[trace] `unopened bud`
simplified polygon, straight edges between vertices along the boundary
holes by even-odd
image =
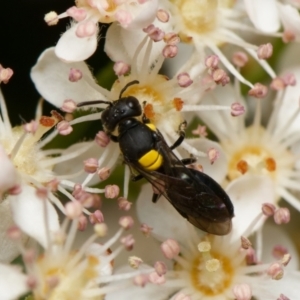
[[[245,66],[246,65],[248,61],[248,57],[246,53],[239,51],[233,54],[232,60],[235,66],[240,67],[240,68]]]
[[[280,280],[283,276],[284,272],[283,267],[281,263],[275,262],[270,265],[267,271],[267,274],[272,277],[272,279],[276,280]]]
[[[190,86],[193,82],[193,81],[190,77],[188,73],[185,72],[183,73],[178,74],[177,78],[178,84],[181,87],[186,87]]]
[[[256,83],[253,88],[249,90],[248,95],[251,96],[255,97],[256,98],[263,98],[267,95],[268,89],[267,87],[259,83]]]
[[[128,229],[132,228],[134,224],[134,221],[132,217],[130,216],[122,216],[119,220],[119,225],[123,228],[127,230]]]
[[[109,185],[105,186],[105,197],[111,199],[118,197],[120,190],[120,188],[116,185]]]
[[[263,203],[262,206],[262,211],[264,215],[268,217],[273,216],[276,210],[276,206],[274,204],[270,203]]]
[[[268,43],[266,44],[264,44],[260,46],[259,47],[257,51],[258,58],[261,59],[267,59],[271,57],[273,53],[273,48],[272,44]]]
[[[132,235],[131,234],[127,236],[122,238],[120,241],[123,245],[127,251],[131,251],[133,248],[135,241]]]
[[[70,122],[64,121],[62,121],[57,124],[57,129],[59,133],[59,134],[63,135],[67,135],[71,133],[73,130],[72,126],[68,123]]]
[[[84,171],[88,173],[92,174],[96,172],[98,168],[98,160],[95,158],[90,158],[84,161]]]
[[[238,284],[234,285],[232,290],[236,300],[250,300],[252,297],[252,293],[251,289],[249,285],[244,283],[245,284]]]
[[[158,9],[160,10],[157,10],[156,15],[157,18],[160,22],[165,23],[169,21],[169,14],[166,10],[162,9]]]
[[[172,259],[180,253],[180,247],[178,243],[178,242],[173,239],[168,239],[161,244],[161,249],[164,255],[167,259]]]
[[[95,138],[95,142],[101,147],[105,147],[109,144],[110,140],[109,136],[103,131],[99,131],[96,135]]]
[[[289,222],[290,220],[290,212],[288,208],[280,208],[275,211],[274,218],[275,223],[279,225],[281,224],[285,224]]]

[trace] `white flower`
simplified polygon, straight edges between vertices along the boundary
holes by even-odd
[[[248,212],[246,209],[242,214],[237,214],[233,221],[233,231],[228,235],[223,237],[210,235],[198,231],[179,215],[165,199],[160,199],[155,205],[144,196],[150,191],[144,189],[138,200],[138,212],[140,221],[152,227],[154,235],[161,241],[168,240],[164,245],[163,253],[173,255],[173,263],[164,275],[165,283],[153,285],[149,283],[145,289],[134,287],[120,292],[116,291],[107,296],[109,300],[120,299],[129,299],[138,294],[140,299],[186,299],[221,300],[246,299],[250,300],[252,296],[258,299],[270,300],[277,299],[281,293],[292,299],[297,296],[297,283],[300,278],[300,272],[284,270],[285,260],[289,255],[274,262],[263,263],[253,260],[253,249],[246,250],[241,244],[241,234],[246,238],[253,229],[253,225],[261,218],[259,211],[252,215],[253,219],[248,224],[244,219]],[[290,244],[287,248],[294,248]],[[297,267],[297,260],[293,266]],[[167,250],[166,245],[171,246]],[[175,253],[179,250],[180,254]]]
[[[98,36],[98,23],[109,23],[116,22],[127,30],[137,29],[141,29],[150,24],[154,20],[158,4],[158,0],[149,0],[145,1],[137,0],[114,1],[108,0],[77,0],[76,5],[70,8],[64,13],[58,16],[52,12],[46,15],[45,20],[50,25],[56,24],[60,18],[67,17],[72,17],[74,21],[71,26],[62,36],[59,40],[55,48],[55,52],[58,57],[66,61],[83,61],[92,55],[97,48]]]
[[[164,34],[164,41],[171,34],[178,34],[182,42],[193,46],[192,56],[185,52],[184,53],[186,63],[189,67],[200,62],[204,62],[205,57],[212,52],[218,56],[222,64],[239,80],[248,86],[253,87],[253,85],[241,75],[238,68],[233,65],[220,48],[223,44],[237,45],[242,48],[250,54],[266,71],[271,77],[275,77],[275,73],[265,60],[258,58],[257,51],[259,47],[244,40],[240,32],[252,32],[256,30],[248,24],[244,12],[236,2],[231,0],[207,0],[203,1],[185,0],[170,1],[164,0],[160,2],[160,10],[162,10],[169,16],[168,20],[161,22],[157,20],[152,24],[161,29]],[[132,53],[134,45],[132,44],[133,38],[133,33],[120,28],[119,43],[126,53]],[[107,49],[115,48],[115,44],[109,47],[110,42],[110,34],[108,31],[105,48],[109,56],[116,62],[118,56],[111,56],[111,51],[107,51]],[[137,41],[142,32],[135,32]]]
[[[271,187],[266,195],[265,202],[270,202],[277,204],[280,198],[285,199],[300,212],[300,202],[293,192],[299,191],[298,183],[299,171],[299,147],[300,137],[298,129],[299,119],[299,98],[297,87],[290,86],[286,86],[284,91],[279,91],[272,103],[273,107],[270,114],[269,121],[265,127],[262,123],[262,102],[267,100],[250,98],[250,104],[255,101],[255,112],[250,125],[246,124],[246,116],[241,116],[237,118],[228,117],[217,112],[213,112],[208,116],[200,112],[199,116],[207,125],[211,129],[218,139],[221,147],[220,151],[222,154],[219,159],[219,163],[227,168],[220,170],[217,168],[213,171],[204,167],[204,171],[207,172],[214,177],[213,173],[218,173],[218,181],[222,183],[233,191],[242,195],[248,191],[243,189],[251,186],[259,195],[260,189],[267,185]],[[244,101],[241,95],[237,94],[233,87],[229,86],[214,91],[215,97],[224,103],[236,97],[242,104]],[[300,77],[299,69],[294,69],[297,81]],[[191,140],[192,145],[196,147],[196,144],[202,140]],[[258,175],[262,181],[257,181]],[[284,79],[280,79],[284,85]]]
[[[137,271],[132,271],[124,276],[116,275],[112,275],[113,265],[114,260],[122,250],[128,246],[122,241],[122,236],[127,228],[121,225],[121,228],[103,244],[96,243],[95,241],[105,236],[108,228],[104,223],[95,225],[93,234],[85,238],[79,249],[73,249],[73,245],[79,223],[81,222],[82,207],[79,202],[67,203],[65,208],[67,216],[60,227],[53,231],[47,226],[45,234],[48,241],[46,248],[43,241],[37,240],[43,248],[41,252],[37,246],[28,248],[20,247],[25,267],[24,273],[12,265],[0,264],[0,293],[2,298],[5,294],[5,300],[13,299],[27,292],[32,292],[34,299],[78,299],[82,300],[91,299],[101,299],[113,290],[105,285],[110,282],[118,282],[114,288],[120,289],[124,286],[123,279],[133,278],[143,272]],[[8,235],[18,244],[22,232],[17,228],[11,228]],[[48,216],[48,211],[46,206],[40,212],[44,222],[47,224]],[[117,244],[120,239],[121,243],[113,252],[110,248],[112,245]],[[42,201],[42,206],[47,203]]]
[[[298,10],[300,7],[299,1],[289,0],[277,1],[279,0],[268,0],[261,2],[257,0],[244,0],[246,10],[251,20],[255,27],[263,32],[270,33],[277,32],[282,24],[284,29],[283,38],[287,42],[295,39],[299,40],[300,34],[299,28],[300,20],[300,16]]]
[[[79,149],[75,146],[65,149],[55,149],[43,150],[42,147],[52,140],[51,134],[43,140],[41,140],[45,133],[54,127],[62,118],[57,112],[53,112],[53,117],[37,116],[37,120],[22,126],[11,127],[5,103],[1,92],[0,97],[0,102],[2,114],[0,121],[0,158],[1,162],[0,211],[1,216],[0,235],[2,238],[0,248],[0,261],[10,261],[17,256],[18,251],[14,244],[6,236],[6,230],[14,221],[23,231],[39,240],[44,247],[48,244],[45,235],[45,227],[41,215],[41,200],[38,194],[40,190],[45,189],[45,196],[49,201],[47,202],[49,214],[49,227],[54,230],[58,228],[58,216],[56,211],[53,206],[54,203],[60,210],[64,212],[64,208],[60,201],[54,193],[58,190],[74,201],[74,197],[67,192],[65,188],[69,186],[73,187],[76,184],[66,179],[78,177],[78,173],[67,173],[59,175],[52,170],[54,166],[76,158],[90,148],[90,144],[83,143]],[[83,167],[81,167],[81,173],[83,173]]]

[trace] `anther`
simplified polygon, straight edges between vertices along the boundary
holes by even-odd
[[[77,82],[81,79],[83,75],[81,70],[73,68],[70,68],[69,75],[69,81],[72,82]]]
[[[257,54],[259,59],[267,59],[271,57],[273,53],[273,47],[271,43],[267,43],[267,44],[260,45],[258,49],[257,50]]]
[[[129,265],[134,269],[138,269],[139,267],[143,262],[143,261],[140,257],[134,256],[130,256],[128,259]]]
[[[180,247],[178,243],[178,242],[173,239],[168,239],[161,244],[161,249],[164,255],[167,259],[172,259],[177,256],[180,252]]]

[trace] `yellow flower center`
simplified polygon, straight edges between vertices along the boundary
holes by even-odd
[[[173,3],[177,9],[177,14],[180,14],[182,24],[180,30],[180,36],[183,42],[190,42],[194,35],[204,35],[212,33],[218,25],[221,18],[221,15],[219,9],[222,8],[229,8],[234,5],[235,0],[172,0]]]
[[[97,257],[91,255],[87,257],[85,265],[79,266],[77,271],[76,267],[72,268],[68,268],[68,264],[72,259],[74,255],[71,255],[62,261],[54,257],[43,256],[38,259],[36,267],[39,269],[39,283],[37,287],[33,292],[35,300],[40,300],[44,299],[53,300],[61,300],[82,299],[82,292],[93,279],[97,277],[97,273],[96,268],[100,263]],[[89,298],[90,300],[99,300],[103,299],[103,295]],[[95,282],[95,288],[98,286]]]
[[[223,255],[211,250],[211,245],[209,241],[201,241],[198,246],[199,254],[194,260],[192,264],[191,275],[191,280],[193,285],[195,289],[199,291],[206,296],[214,296],[219,294],[223,294],[225,290],[229,288],[232,283],[234,273],[234,269],[231,264],[230,259]]]
[[[228,157],[228,179],[231,181],[249,172],[260,175],[265,175],[269,176],[275,181],[280,171],[285,170],[291,170],[293,165],[294,158],[290,152],[270,138],[264,128],[255,129],[254,127],[248,127],[240,139],[229,142],[223,140],[222,145]]]

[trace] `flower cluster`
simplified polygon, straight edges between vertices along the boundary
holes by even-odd
[[[287,56],[291,42],[299,42],[300,2],[295,0],[201,0],[76,0],[73,6],[62,13],[50,12],[44,18],[48,25],[56,25],[60,19],[69,17],[71,24],[54,47],[44,50],[31,70],[31,78],[42,97],[56,107],[48,117],[41,114],[42,101],[38,104],[35,120],[17,127],[11,126],[4,98],[0,93],[1,114],[0,121],[0,238],[0,299],[15,299],[29,293],[32,299],[96,299],[249,300],[253,299],[282,300],[297,299],[299,279],[296,222],[290,219],[300,213],[299,181],[300,176],[299,149],[300,142],[299,125],[300,119],[299,90],[300,70],[296,57]],[[85,60],[94,54],[101,34],[101,24],[110,24],[105,34],[104,50],[111,62],[111,70],[115,78],[108,90],[98,82]],[[87,122],[101,120],[101,127],[93,141],[76,142],[57,149],[51,145],[58,137],[70,135]],[[0,84],[8,84],[14,70],[0,66]],[[129,184],[130,177],[135,180],[145,178],[148,182],[139,188]],[[112,172],[119,165],[119,156],[124,162],[124,176]],[[18,255],[25,265],[23,270],[11,263]],[[274,55],[281,61],[281,69],[267,61]],[[109,184],[103,183],[112,174],[116,174]],[[289,59],[294,68],[283,68]],[[272,45],[275,39],[281,39],[284,43],[276,43]],[[127,214],[120,216],[116,208]],[[134,219],[142,223],[139,229]],[[259,78],[252,75],[259,72]]]

